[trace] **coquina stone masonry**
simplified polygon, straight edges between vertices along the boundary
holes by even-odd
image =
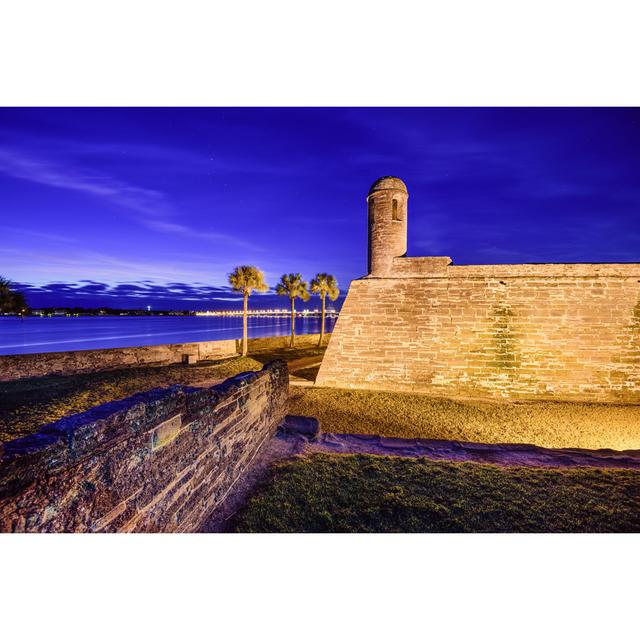
[[[272,437],[285,414],[288,391],[288,372],[286,363],[277,361],[268,364],[259,372],[242,374],[210,388],[173,387],[140,394],[124,400],[103,405],[44,427],[38,433],[0,445],[0,532],[196,532],[247,469],[264,444]]]
[[[167,365],[175,363],[222,359],[235,356],[237,352],[236,340],[222,340],[200,342],[105,349],[0,356],[0,382],[49,375],[70,375],[133,367]]]
[[[508,399],[550,399],[629,403],[640,403],[640,264],[539,264],[454,266],[449,257],[405,257],[407,228],[406,187],[398,178],[383,178],[373,184],[369,197],[369,276],[352,282],[315,383],[322,386],[423,392],[442,396]]]

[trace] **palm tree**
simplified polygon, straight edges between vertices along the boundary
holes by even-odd
[[[7,279],[1,276],[0,277],[0,303],[3,303],[7,299],[11,292],[11,282]]]
[[[0,313],[14,313],[21,315],[26,311],[27,307],[26,298],[22,292],[16,291],[12,288],[12,283],[6,278],[0,276]]]
[[[242,292],[243,296],[243,327],[242,350],[242,355],[246,356],[248,352],[248,339],[247,330],[248,308],[248,297],[254,291],[263,292],[267,291],[269,287],[265,282],[263,273],[258,267],[245,265],[236,267],[233,272],[228,275],[229,282],[234,291]]]
[[[305,301],[309,299],[310,295],[307,288],[307,282],[303,280],[301,274],[290,273],[282,275],[280,282],[276,286],[276,294],[290,297],[291,311],[291,335],[289,348],[293,348],[294,344],[295,334],[294,322],[295,318],[295,299],[298,297]]]
[[[336,279],[333,275],[325,273],[319,273],[312,279],[310,288],[312,293],[319,294],[321,298],[321,329],[318,347],[321,347],[324,338],[325,322],[325,301],[327,294],[331,300],[335,302],[340,292]]]

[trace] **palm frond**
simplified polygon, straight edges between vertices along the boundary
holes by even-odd
[[[280,281],[276,286],[275,290],[277,295],[287,296],[291,299],[300,298],[307,301],[309,298],[308,283],[301,277],[303,276],[299,273],[282,274]]]
[[[269,288],[264,279],[264,273],[258,267],[249,265],[244,265],[236,267],[229,275],[228,278],[229,283],[233,290],[249,295],[254,291],[263,292],[267,291]]]
[[[325,273],[319,273],[311,280],[311,292],[321,296],[328,295],[331,300],[336,300],[340,292],[336,279],[333,275]]]
[[[21,292],[14,289],[11,281],[3,277],[0,277],[0,312],[5,313],[21,313],[27,309],[27,303],[25,295]]]

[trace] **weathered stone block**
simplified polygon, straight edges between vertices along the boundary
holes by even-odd
[[[180,432],[182,428],[182,415],[178,414],[172,418],[162,423],[151,432],[151,450],[155,451],[165,446],[174,440]]]

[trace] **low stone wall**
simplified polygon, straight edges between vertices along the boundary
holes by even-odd
[[[196,361],[220,359],[235,356],[237,352],[235,340],[213,341],[106,349],[0,356],[0,382],[49,375],[68,375],[142,366],[157,366],[183,362],[186,356]]]
[[[174,387],[154,390],[120,401],[106,404],[46,426],[38,433],[0,445],[0,532],[190,532],[198,530],[249,466],[263,444],[273,436],[286,411],[288,391],[288,372],[286,363],[277,361],[268,364],[259,372],[242,374],[211,388]]]

